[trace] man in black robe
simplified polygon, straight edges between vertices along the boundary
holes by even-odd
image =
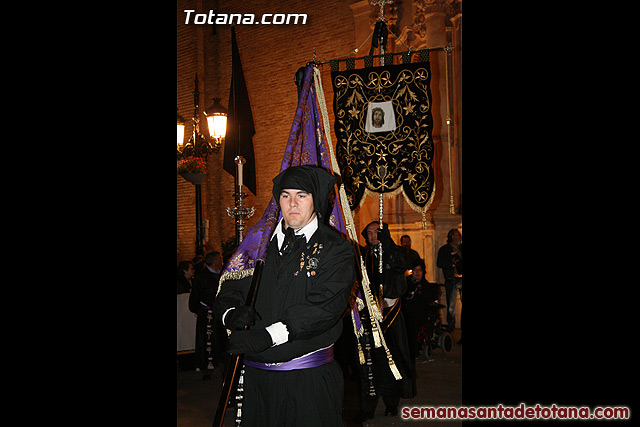
[[[214,369],[216,362],[221,360],[220,354],[213,354],[215,349],[219,353],[226,342],[226,335],[222,329],[219,321],[215,321],[212,317],[212,309],[219,283],[221,270],[223,266],[221,254],[217,251],[212,251],[205,254],[204,261],[205,267],[196,275],[189,299],[189,310],[197,315],[195,353],[197,361],[196,371],[204,370],[203,379],[212,379],[209,371]]]
[[[435,304],[439,298],[439,286],[435,283],[428,282],[424,276],[425,268],[424,260],[419,259],[408,265],[411,265],[412,274],[407,277],[407,290],[402,299],[402,310],[406,327],[410,353],[412,364],[417,357],[419,348],[418,338],[421,327],[429,325],[437,315],[439,317],[439,312]]]
[[[335,183],[335,177],[323,169],[308,165],[287,168],[274,179],[273,194],[281,210],[283,219],[276,227],[268,248],[254,309],[244,306],[251,278],[223,282],[213,310],[227,328],[232,330],[229,339],[229,353],[234,354],[244,353],[245,360],[244,389],[242,420],[245,425],[258,426],[329,426],[342,425],[343,375],[338,363],[333,358],[333,345],[341,335],[343,326],[342,318],[346,310],[350,293],[356,279],[355,251],[352,244],[322,221],[326,216],[329,194]],[[247,331],[240,330],[247,325],[251,326]]]
[[[406,292],[407,284],[404,274],[406,267],[406,261],[403,249],[395,244],[391,238],[387,223],[381,229],[379,222],[375,221],[367,225],[362,234],[367,242],[367,246],[361,248],[371,286],[371,290],[375,300],[382,307],[383,321],[381,325],[385,340],[394,361],[402,377],[402,380],[396,380],[391,371],[384,347],[375,348],[369,334],[365,333],[361,339],[371,341],[363,344],[363,348],[371,348],[372,373],[375,396],[371,396],[367,369],[367,365],[359,365],[360,387],[360,410],[354,418],[354,422],[362,422],[373,417],[379,396],[381,396],[386,406],[385,415],[397,415],[400,397],[409,398],[414,397],[411,375],[407,335],[401,308],[401,296]],[[382,241],[383,273],[379,274],[379,245]],[[370,322],[364,320],[365,329],[370,328]],[[379,291],[379,284],[383,285],[382,296]],[[366,313],[360,315],[367,318]]]

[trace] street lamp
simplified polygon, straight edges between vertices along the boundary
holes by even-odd
[[[177,147],[179,152],[181,150],[184,141],[185,125],[185,120],[178,112],[177,114]]]
[[[205,109],[204,114],[207,119],[208,128],[211,139],[212,138],[218,143],[218,147],[222,142],[222,138],[226,137],[227,115],[228,110],[220,104],[220,98],[214,97],[213,100],[213,104]]]
[[[198,77],[196,73],[194,83],[195,87],[193,93],[194,97],[193,130],[192,135],[188,142],[183,146],[182,142],[184,137],[184,120],[178,114],[178,139],[177,160],[185,159],[191,157],[203,158],[205,162],[210,152],[218,153],[226,133],[226,114],[227,110],[219,104],[219,98],[214,98],[214,105],[208,108],[205,114],[207,120],[211,119],[211,123],[209,127],[210,138],[205,137],[200,133],[199,124],[199,100]],[[202,220],[201,197],[201,183],[206,175],[202,174],[184,174],[183,177],[191,182],[195,187],[196,219],[196,255],[204,255],[203,242],[205,232],[204,228],[206,223]],[[181,134],[181,124],[182,126],[182,137]],[[225,123],[223,127],[220,123]]]
[[[210,138],[203,136],[200,132],[199,124],[200,120],[199,115],[199,96],[200,94],[198,86],[199,83],[197,73],[194,82],[195,87],[193,92],[194,98],[193,128],[192,135],[187,143],[182,148],[179,143],[177,158],[178,160],[190,157],[199,157],[206,160],[209,153],[218,153],[222,144],[226,131],[226,109],[219,104],[213,104],[217,107],[210,113],[213,117],[220,116],[217,121],[224,120],[225,124],[224,130],[221,126],[217,126],[219,130],[212,134],[210,126]]]

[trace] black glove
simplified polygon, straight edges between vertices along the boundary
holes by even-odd
[[[229,337],[229,345],[228,352],[233,355],[244,353],[257,353],[265,350],[272,346],[273,344],[271,336],[265,328],[261,328],[255,330],[233,331]]]
[[[232,329],[240,330],[247,326],[251,326],[255,324],[256,319],[262,319],[257,313],[253,307],[247,306],[239,306],[232,310],[228,313],[225,319],[224,324],[227,328]]]
[[[378,236],[377,234],[378,239],[383,245],[383,247],[388,247],[389,245],[392,241],[388,227],[384,228],[379,228],[378,231]]]

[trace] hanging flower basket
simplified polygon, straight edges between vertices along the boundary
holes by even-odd
[[[206,177],[206,174],[198,173],[184,173],[180,174],[184,179],[190,182],[195,185],[198,185],[202,183]]]
[[[190,182],[195,185],[201,184],[204,180],[206,176],[206,163],[205,159],[198,157],[187,157],[187,158],[177,161],[177,173],[181,175],[184,179]]]

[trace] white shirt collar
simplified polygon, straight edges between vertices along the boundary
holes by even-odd
[[[220,270],[215,270],[210,267],[209,266],[205,264],[205,267],[211,272],[216,274],[220,274]]]
[[[296,232],[295,235],[304,235],[307,242],[308,242],[318,228],[318,219],[316,215],[308,224]],[[281,227],[282,220],[276,227],[274,232],[270,240],[273,240],[274,237],[277,237],[278,241],[278,248],[281,248],[282,244],[284,240],[284,234]]]

